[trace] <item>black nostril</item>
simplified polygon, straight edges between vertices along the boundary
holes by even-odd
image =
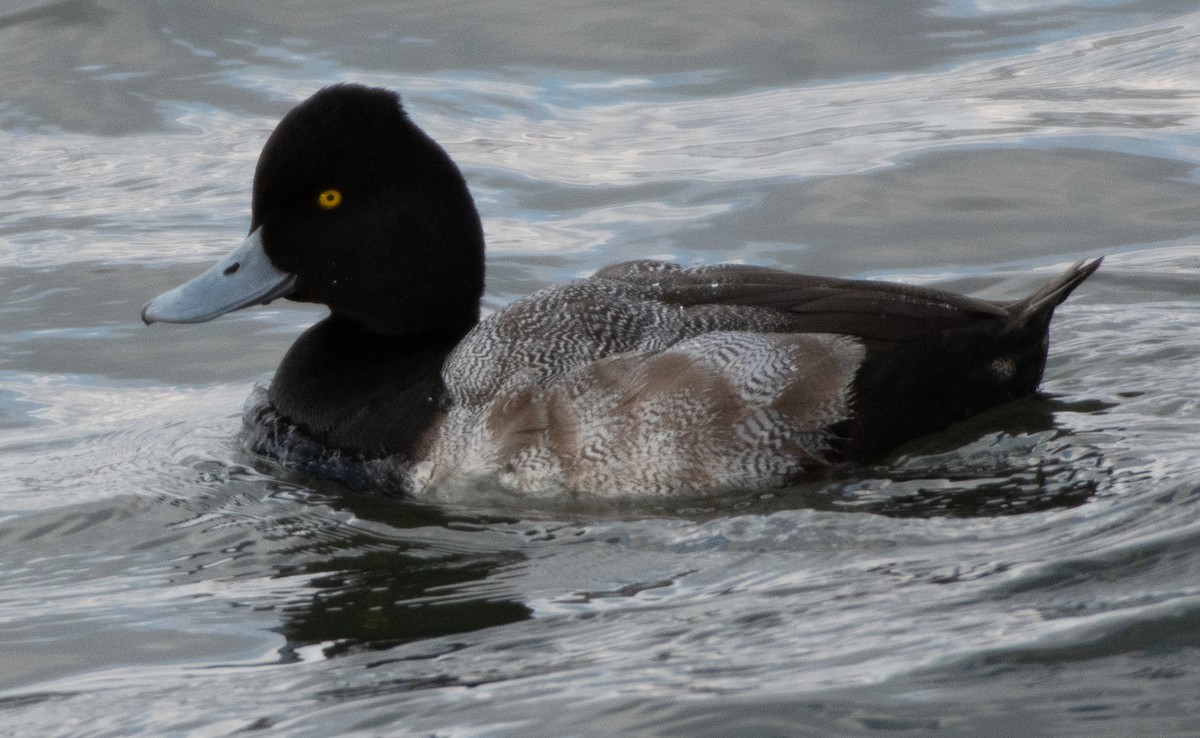
[[[240,267],[240,263],[235,262],[224,270],[223,274],[226,276],[230,276],[238,271]]]

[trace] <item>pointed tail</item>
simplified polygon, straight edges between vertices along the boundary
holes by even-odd
[[[1012,316],[1012,320],[1018,325],[1024,324],[1043,312],[1048,319],[1056,307],[1068,298],[1073,291],[1077,287],[1097,270],[1103,261],[1103,256],[1090,261],[1079,261],[1062,274],[1046,283],[1031,295],[1006,305]]]

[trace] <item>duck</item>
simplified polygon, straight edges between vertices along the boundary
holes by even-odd
[[[265,143],[254,173],[249,235],[227,256],[196,277],[146,302],[140,315],[145,323],[197,323],[278,298],[324,304],[330,313],[301,334],[286,354],[260,402],[247,404],[246,423],[259,431],[254,449],[338,476],[329,460],[356,460],[389,470],[385,493],[430,498],[449,485],[485,480],[514,495],[590,498],[662,497],[768,490],[815,478],[841,465],[877,459],[906,442],[1037,391],[1044,370],[1054,309],[1099,267],[1103,257],[1076,263],[1020,300],[992,301],[910,284],[813,276],[745,264],[691,265],[646,259],[607,265],[591,275],[527,295],[480,319],[485,280],[484,229],[465,178],[445,150],[411,120],[397,92],[355,84],[325,86],[285,115]]]

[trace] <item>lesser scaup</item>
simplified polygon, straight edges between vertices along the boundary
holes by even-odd
[[[297,445],[343,458],[386,459],[408,493],[429,494],[450,480],[488,477],[519,493],[612,496],[694,494],[785,485],[839,461],[873,457],[903,442],[1036,390],[1044,369],[1052,312],[1101,262],[1077,263],[1024,299],[1000,303],[902,284],[814,277],[743,265],[687,267],[651,260],[616,263],[586,278],[534,293],[479,321],[484,278],[484,242],[481,223],[464,179],[445,151],[410,121],[393,91],[339,84],[322,90],[284,116],[264,147],[255,173],[250,234],[234,252],[198,277],[150,301],[141,312],[145,322],[198,322],[279,297],[326,304],[332,313],[300,336],[283,361],[252,423],[269,424],[276,446]]]

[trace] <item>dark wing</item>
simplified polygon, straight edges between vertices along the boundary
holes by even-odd
[[[686,268],[658,261],[634,261],[612,265],[595,274],[596,278],[613,279],[655,288],[657,299],[682,306],[721,305],[761,308],[789,313],[789,328],[797,332],[834,333],[855,336],[872,342],[889,343],[902,342],[984,321],[1006,321],[1013,313],[1002,304],[923,287],[895,283],[829,278],[795,274],[773,269],[741,265],[721,265]]]
[[[683,306],[748,306],[787,316],[787,330],[843,334],[859,338],[868,350],[853,379],[853,415],[830,429],[845,456],[868,459],[912,438],[935,431],[985,409],[1033,392],[1041,379],[1048,346],[1048,326],[1056,306],[1099,267],[1100,259],[1073,265],[1024,298],[1003,304],[910,285],[813,277],[740,265],[688,268],[657,262],[629,262],[604,269],[598,276],[638,285],[666,303]]]

